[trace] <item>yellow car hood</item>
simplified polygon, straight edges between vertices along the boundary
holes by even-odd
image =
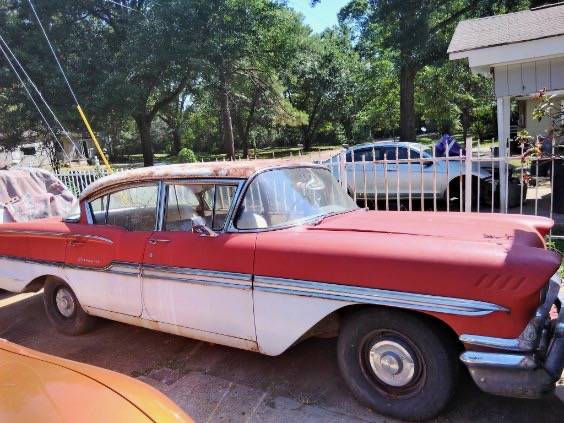
[[[13,422],[103,422],[188,422],[192,421],[177,406],[158,391],[143,383],[118,373],[37,352],[0,339],[0,421]]]

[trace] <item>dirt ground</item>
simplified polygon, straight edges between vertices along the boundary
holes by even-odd
[[[56,332],[48,322],[43,309],[41,294],[24,294],[16,295],[0,291],[0,337],[40,351],[106,368],[138,378],[159,389],[175,401],[198,422],[391,422],[392,420],[374,413],[357,403],[345,387],[337,367],[334,340],[311,339],[294,347],[279,357],[271,357],[197,341],[113,322],[103,321],[93,333],[77,337],[67,337]],[[538,422],[547,423],[564,421],[564,404],[556,398],[535,401],[501,398],[484,394],[475,387],[468,375],[464,374],[457,393],[450,408],[436,422],[512,422]]]

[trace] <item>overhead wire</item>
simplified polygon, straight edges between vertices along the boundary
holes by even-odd
[[[66,152],[53,129],[46,118],[43,112],[37,103],[31,92],[29,90],[23,79],[18,72],[7,53],[5,49],[0,44],[0,50],[6,59],[12,70],[15,74],[17,78],[29,97],[36,108],[44,123],[52,135],[55,141],[61,149],[66,159],[69,160],[69,158]]]
[[[75,102],[77,110],[88,132],[94,143],[97,150],[109,172],[112,172],[112,169],[107,158],[100,145],[81,106],[80,105],[72,87],[60,62],[52,44],[38,15],[32,1],[28,0],[31,9],[40,27],[44,37],[48,45],[62,75]]]
[[[142,13],[138,10],[118,2],[111,0],[104,0],[106,1],[113,4],[126,9],[137,12]]]
[[[28,0],[28,2],[34,15],[36,18],[42,32],[53,55],[61,73],[76,104],[79,104],[76,96],[65,73],[63,68],[53,47],[49,39],[42,23],[39,17],[31,0]]]
[[[82,158],[86,158],[84,152],[79,148],[77,146],[75,142],[72,138],[69,133],[60,121],[53,110],[43,96],[41,92],[29,75],[23,66],[14,53],[10,48],[5,39],[4,39],[0,33],[0,41],[8,52],[13,60],[19,68],[22,73],[26,78],[28,82],[35,91],[63,133],[73,146],[73,148],[81,154]]]

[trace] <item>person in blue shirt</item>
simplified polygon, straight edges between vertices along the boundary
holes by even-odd
[[[465,155],[465,151],[458,143],[454,137],[447,132],[445,132],[435,146],[435,154],[437,157],[456,156]]]

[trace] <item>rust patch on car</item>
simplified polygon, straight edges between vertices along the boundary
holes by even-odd
[[[81,196],[81,200],[90,196],[97,191],[103,190],[116,185],[140,182],[147,182],[157,180],[192,178],[225,178],[246,179],[255,173],[262,170],[270,168],[304,166],[310,167],[315,166],[321,166],[310,163],[302,163],[287,159],[281,159],[279,160],[261,160],[226,162],[216,162],[181,164],[166,165],[143,168],[139,168],[115,173],[95,181],[84,190]]]

